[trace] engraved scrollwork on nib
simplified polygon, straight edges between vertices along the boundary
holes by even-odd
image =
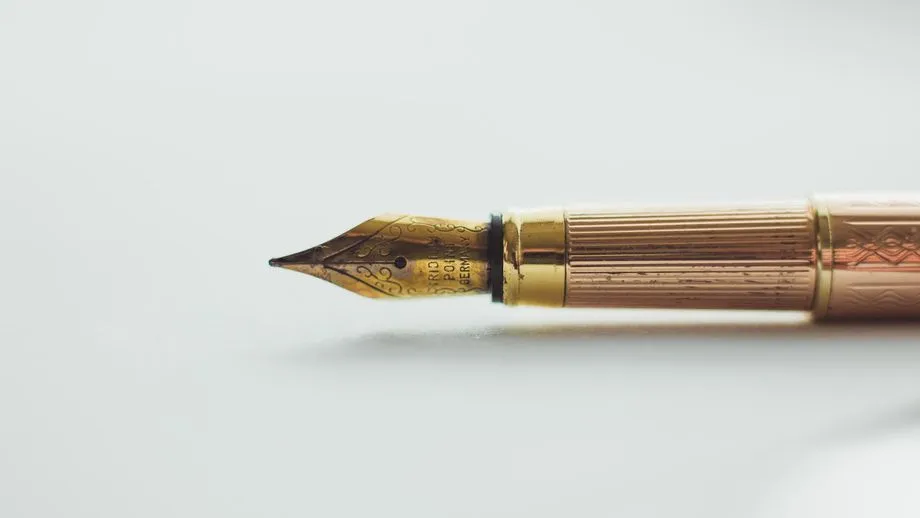
[[[480,293],[488,291],[487,232],[475,222],[386,214],[366,221],[337,237],[309,250],[272,260],[272,264],[322,278],[352,292],[372,298],[391,298],[459,293]]]
[[[366,239],[355,251],[355,256],[359,258],[365,258],[376,252],[379,256],[389,256],[392,251],[393,243],[401,237],[402,233],[402,227],[398,226],[394,222],[380,231]]]
[[[397,295],[403,292],[403,286],[392,279],[392,270],[386,267],[380,267],[376,274],[369,268],[363,265],[357,267],[356,271],[365,277],[368,284],[390,295]]]
[[[419,218],[411,217],[406,227],[407,232],[415,232],[420,229],[423,229],[430,233],[441,232],[453,232],[462,233],[467,232],[476,233],[483,232],[487,229],[482,225],[468,226],[449,223],[431,223],[419,221]]]

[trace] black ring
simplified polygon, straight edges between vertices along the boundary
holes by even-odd
[[[489,278],[491,289],[492,301],[500,303],[503,302],[503,285],[504,281],[502,272],[503,264],[503,219],[501,214],[492,213],[490,217],[490,223],[487,252],[489,267]]]

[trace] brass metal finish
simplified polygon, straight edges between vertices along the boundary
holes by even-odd
[[[630,307],[805,310],[810,309],[814,292],[814,223],[807,207],[803,204],[784,208],[754,208],[723,210],[618,211],[569,212],[567,216],[568,265],[567,274],[566,307]]]
[[[505,217],[503,228],[504,237],[503,266],[504,289],[503,302],[509,305],[533,305],[559,307],[564,305],[565,295],[566,249],[565,236],[565,218],[562,210],[545,210],[541,211],[513,213]]]
[[[831,231],[831,218],[826,204],[819,199],[813,199],[812,208],[815,219],[816,241],[815,245],[816,257],[815,264],[816,272],[815,297],[812,312],[814,318],[822,319],[827,316],[831,292],[834,266],[833,261],[833,241]]]
[[[368,297],[399,297],[467,293],[486,293],[489,289],[489,253],[496,265],[501,254],[501,276],[496,275],[496,292],[505,304],[580,307],[608,307],[758,309],[811,311],[815,318],[920,318],[920,195],[872,197],[819,197],[806,204],[722,209],[578,211],[551,210],[508,213],[493,227],[501,231],[501,250],[497,250],[499,235],[489,251],[489,224],[401,215],[386,215],[374,218],[319,246],[277,260],[270,263],[316,276]]]
[[[364,296],[377,298],[484,293],[488,291],[487,228],[486,223],[388,214],[376,217],[321,245],[282,258],[270,260],[270,264],[312,275]]]
[[[881,197],[850,197],[831,196],[818,199],[816,203],[824,211],[828,226],[827,237],[829,244],[823,251],[824,263],[830,265],[830,273],[823,282],[827,283],[828,299],[824,313],[827,318],[841,319],[852,318],[920,318],[920,197],[889,196]],[[823,307],[815,309],[819,316]]]

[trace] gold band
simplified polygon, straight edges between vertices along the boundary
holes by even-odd
[[[826,203],[822,200],[813,199],[811,205],[815,220],[816,235],[815,264],[816,273],[814,302],[812,310],[813,316],[818,319],[826,318],[828,311],[833,283],[833,273],[834,269],[833,258],[833,241],[831,231],[831,216]]]
[[[532,305],[558,307],[563,306],[565,301],[566,251],[565,219],[563,210],[545,210],[541,211],[512,213],[505,217],[503,224],[504,243],[503,256],[503,275],[504,279],[503,302],[508,305]]]

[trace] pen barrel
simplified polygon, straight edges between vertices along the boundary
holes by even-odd
[[[815,225],[809,209],[803,205],[783,208],[754,208],[727,210],[667,211],[645,212],[571,211],[566,213],[567,259],[565,305],[573,307],[628,307],[807,310],[811,307],[815,291]]]
[[[920,318],[920,197],[855,197],[827,196],[803,203],[723,209],[655,210],[578,210],[519,213],[506,217],[504,227],[504,303],[570,307],[620,307],[694,309],[755,309],[811,311],[818,318]]]

